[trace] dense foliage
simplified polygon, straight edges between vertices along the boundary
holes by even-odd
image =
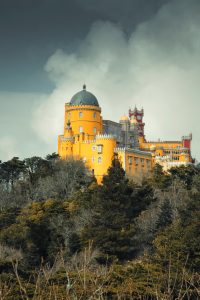
[[[117,156],[113,158],[112,164],[99,186],[82,161],[70,159],[63,161],[54,153],[44,159],[37,157],[28,158],[22,161],[16,157],[9,161],[0,163],[0,283],[0,295],[2,299],[190,299],[198,299],[200,290],[200,168],[191,165],[186,167],[172,168],[169,173],[164,173],[161,166],[156,165],[150,178],[143,179],[142,183],[138,184],[126,178],[125,173]]]

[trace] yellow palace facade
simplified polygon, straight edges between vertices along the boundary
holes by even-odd
[[[85,84],[83,90],[75,94],[72,98],[70,102],[65,104],[64,133],[58,137],[58,153],[62,159],[73,157],[79,159],[83,159],[86,165],[96,177],[99,184],[106,173],[111,164],[114,154],[117,153],[121,161],[123,167],[126,172],[127,176],[139,179],[149,174],[156,162],[163,164],[165,161],[169,163],[170,157],[172,157],[172,151],[175,151],[181,155],[176,154],[184,163],[191,162],[190,149],[183,147],[182,142],[175,143],[171,142],[165,144],[152,142],[147,143],[144,134],[143,112],[136,109],[133,111],[129,111],[129,117],[123,116],[119,123],[108,120],[103,120],[101,114],[101,108],[96,97],[91,93],[86,90]]]

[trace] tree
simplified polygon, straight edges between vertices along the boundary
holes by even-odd
[[[63,201],[70,198],[74,193],[88,185],[91,181],[93,177],[89,173],[84,164],[81,160],[68,159],[66,160],[55,160],[50,162],[52,166],[51,165],[52,171],[47,176],[40,178],[35,186],[32,191],[32,196],[33,200],[44,200],[49,198],[58,199]]]
[[[174,167],[169,170],[170,173],[172,177],[172,179],[178,179],[182,181],[188,189],[191,189],[192,184],[194,176],[196,175],[200,175],[200,169],[194,166],[195,165],[191,165],[185,166],[183,165],[179,167]]]
[[[168,226],[172,223],[173,217],[173,215],[172,208],[168,199],[164,199],[160,207],[160,210],[157,222],[156,223],[156,228],[157,230],[161,230]]]
[[[1,163],[0,166],[0,182],[4,184],[5,184],[6,187],[8,191],[13,189],[14,185],[15,182],[21,178],[19,177],[23,177],[25,169],[25,166],[23,161],[19,160],[19,158],[17,157],[13,157],[12,159],[6,162]]]
[[[156,163],[153,170],[152,175],[150,179],[150,183],[152,184],[154,188],[165,189],[171,184],[171,180],[170,176],[163,171],[163,167],[160,164]]]
[[[113,157],[112,166],[108,170],[108,174],[103,177],[102,185],[98,186],[93,192],[92,202],[93,208],[93,213],[90,224],[86,225],[82,233],[83,242],[86,243],[90,240],[92,240],[95,248],[96,247],[101,250],[104,255],[108,255],[111,257],[116,257],[121,260],[131,259],[135,254],[134,252],[135,246],[133,241],[134,229],[133,219],[137,216],[145,206],[149,204],[150,196],[150,190],[146,187],[141,188],[135,185],[131,184],[125,175],[125,173],[117,156]]]
[[[181,265],[185,264],[187,268],[199,272],[200,270],[200,234],[199,236],[200,228],[200,192],[194,195],[190,194],[190,199],[179,208],[179,218],[173,221],[171,225],[160,231],[158,235],[153,242],[155,247],[155,253],[160,263],[164,264],[165,260],[169,260],[170,255],[171,259],[176,266],[176,261],[180,261]],[[168,223],[171,221],[167,219]]]
[[[105,175],[102,182],[104,187],[116,188],[115,187],[115,186],[123,183],[127,183],[128,181],[129,180],[125,178],[125,173],[124,169],[123,169],[120,161],[119,160],[117,155],[116,154],[113,158],[111,166],[108,170],[108,175]]]
[[[72,219],[68,209],[67,203],[49,199],[46,201],[35,202],[17,212],[18,215],[10,216],[10,211],[8,211],[8,216],[0,215],[0,224],[2,221],[4,225],[0,233],[0,243],[22,250],[24,254],[24,258],[27,266],[39,266],[42,258],[44,262],[53,263],[57,254],[62,250],[66,255],[70,255],[74,254],[74,251],[78,251],[80,244],[74,230]]]
[[[48,176],[52,175],[52,164],[50,160],[44,159],[40,157],[34,156],[33,157],[24,159],[24,163],[27,171],[29,182],[33,185],[37,183],[38,179],[47,177]]]
[[[60,158],[58,154],[54,152],[52,154],[48,154],[46,157],[46,160],[50,161],[54,161],[59,159]]]

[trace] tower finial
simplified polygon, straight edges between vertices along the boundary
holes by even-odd
[[[86,90],[86,84],[83,85],[83,90]]]
[[[69,119],[68,120],[67,125],[67,129],[70,129],[71,127],[71,123]]]

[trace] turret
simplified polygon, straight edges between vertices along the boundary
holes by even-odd
[[[185,148],[191,149],[192,134],[188,135],[190,136],[183,136],[182,139],[182,146]]]
[[[144,110],[143,109],[139,110],[135,107],[135,109],[133,110],[129,109],[129,117],[131,120],[134,119],[138,122],[138,131],[139,137],[143,137],[143,139],[141,140],[145,141],[144,129],[145,123],[143,123]]]
[[[64,133],[64,137],[72,137],[73,135],[72,128],[71,127],[71,123],[69,119],[65,127]]]
[[[130,139],[131,147],[134,148],[139,148],[139,129],[138,122],[136,118],[130,120]]]
[[[69,119],[71,124],[72,130],[74,135],[85,133],[88,139],[93,140],[96,135],[102,133],[102,129],[103,125],[102,124],[101,109],[98,102],[97,98],[91,93],[86,90],[86,86],[84,84],[83,90],[75,94],[72,98],[70,102],[65,104],[65,122],[67,123]]]

